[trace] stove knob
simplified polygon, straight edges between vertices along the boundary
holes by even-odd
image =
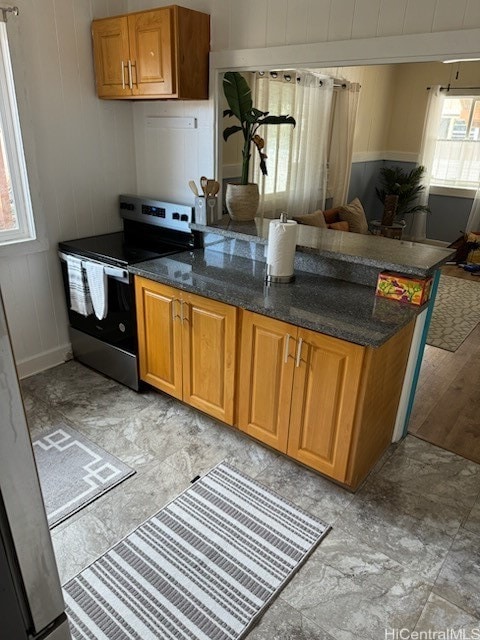
[[[124,324],[123,323],[119,323],[119,329],[123,334],[126,330],[126,328]]]

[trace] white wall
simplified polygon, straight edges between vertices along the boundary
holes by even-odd
[[[372,38],[384,36],[476,28],[480,26],[480,0],[460,0],[454,3],[448,0],[344,0],[183,0],[182,5],[211,14],[212,50],[239,49],[301,44],[343,39]],[[139,191],[147,195],[166,194],[175,200],[193,204],[192,195],[188,187],[188,179],[198,180],[201,175],[213,177],[213,101],[205,103],[139,103],[134,105],[136,154]],[[371,104],[369,120],[358,134],[356,143],[357,149],[363,152],[376,148],[385,137],[389,122],[389,114],[384,114],[381,122],[370,117],[376,112]],[[146,116],[162,113],[172,115],[187,115],[199,118],[199,128],[197,132],[146,128]],[[170,4],[168,0],[128,0],[129,11],[135,11]],[[386,86],[390,70],[370,67],[371,80]]]
[[[57,241],[107,232],[120,228],[115,202],[119,193],[136,189],[132,108],[130,103],[98,100],[95,94],[90,29],[91,19],[127,10],[126,1],[87,0],[18,0],[20,15],[9,20],[8,31],[34,208],[44,248],[25,254],[21,244],[10,257],[3,257],[0,248],[0,279],[19,372],[24,375],[63,361],[69,346],[64,296],[56,249]]]
[[[0,281],[4,294],[16,358],[23,374],[62,360],[68,345],[66,314],[56,251],[57,240],[115,230],[119,225],[114,202],[120,192],[130,191],[190,202],[192,197],[187,185],[188,179],[211,174],[213,169],[213,102],[155,102],[131,104],[126,102],[102,101],[95,98],[90,35],[91,18],[171,4],[168,0],[17,0],[21,15],[11,21],[9,28],[29,168],[34,175],[34,206],[37,216],[45,221],[48,250],[22,255],[21,250],[13,257],[0,257]],[[473,28],[480,27],[480,2],[476,0],[423,0],[419,2],[407,0],[181,0],[182,5],[210,13],[212,17],[212,50],[236,49]],[[195,131],[146,129],[145,116],[163,113],[198,117],[199,128]]]

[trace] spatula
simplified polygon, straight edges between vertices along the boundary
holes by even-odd
[[[192,180],[190,180],[188,184],[194,194],[194,195],[198,197],[199,195],[198,189],[195,182]]]

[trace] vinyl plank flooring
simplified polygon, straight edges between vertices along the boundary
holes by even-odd
[[[415,402],[409,427],[409,432],[418,437],[476,462],[480,461],[480,325],[478,325],[459,348],[456,352],[450,352],[433,347],[427,346],[423,363]]]

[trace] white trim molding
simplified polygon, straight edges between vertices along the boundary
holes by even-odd
[[[72,359],[72,348],[70,342],[40,353],[32,357],[17,361],[16,363],[18,375],[20,379],[23,379],[50,368],[54,367]]]
[[[367,151],[363,152],[354,152],[352,159],[352,163],[380,161],[386,160],[391,161],[414,163],[418,163],[418,153],[413,152],[391,151]]]
[[[345,40],[308,44],[221,51],[211,53],[211,66],[214,71],[237,69],[264,70],[300,67],[360,66],[374,64],[385,64],[405,62],[440,61],[453,55],[462,58],[477,58],[480,51],[480,28],[453,31]]]
[[[430,195],[442,196],[462,198],[474,200],[476,192],[475,189],[462,188],[441,186],[431,185],[429,190]]]

